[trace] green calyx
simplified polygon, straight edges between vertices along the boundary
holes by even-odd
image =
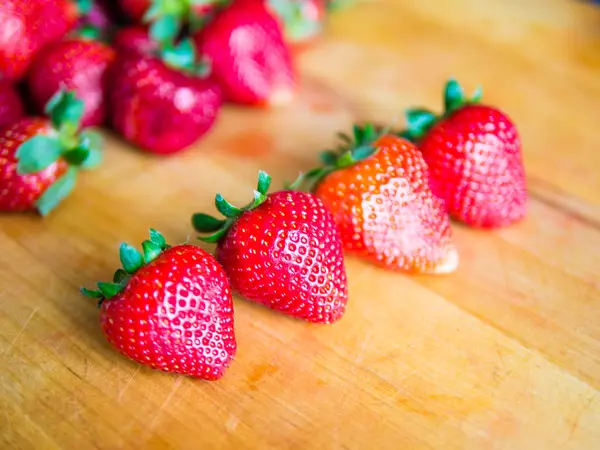
[[[265,171],[259,171],[257,187],[254,191],[254,198],[250,203],[241,208],[236,207],[224,199],[221,194],[217,194],[215,198],[215,205],[217,209],[225,218],[221,219],[202,213],[195,213],[192,217],[192,224],[195,230],[201,233],[211,233],[213,234],[197,238],[205,242],[214,243],[218,242],[225,236],[229,229],[241,215],[256,208],[267,200],[267,193],[271,183],[271,178]]]
[[[405,111],[407,128],[396,134],[413,142],[417,142],[439,121],[466,105],[479,103],[482,96],[482,88],[478,86],[470,98],[466,96],[464,91],[460,84],[454,79],[450,79],[446,84],[444,91],[444,113],[440,116],[426,109],[420,108],[412,108]]]
[[[377,147],[374,146],[374,142],[381,136],[387,133],[388,129],[378,129],[372,124],[369,123],[362,126],[354,124],[352,136],[339,132],[340,144],[335,150],[324,151],[321,155],[322,166],[312,169],[307,172],[302,174],[291,184],[286,186],[292,190],[306,190],[310,192],[314,191],[318,185],[325,177],[334,172],[351,166],[369,158],[377,151]]]
[[[169,45],[175,42],[183,29],[184,25],[189,24],[192,34],[197,31],[205,25],[208,18],[196,13],[205,7],[208,7],[225,4],[225,0],[152,0],[151,4],[144,16],[143,21],[149,25],[149,33],[152,38],[162,45]]]
[[[155,259],[165,250],[169,248],[163,235],[154,229],[150,229],[149,235],[151,239],[145,240],[142,244],[142,252],[125,242],[120,245],[120,259],[122,267],[117,270],[114,274],[112,282],[97,282],[97,290],[90,290],[85,288],[81,288],[81,293],[88,297],[98,299],[98,307],[106,300],[108,300],[120,293],[125,287],[133,274],[142,267]]]
[[[316,35],[321,31],[322,27],[321,23],[306,16],[304,3],[300,1],[280,0],[267,0],[269,6],[282,21],[285,25],[286,35],[295,41],[300,41]]]
[[[81,121],[84,111],[84,103],[71,91],[60,90],[47,103],[45,111],[50,118],[53,128],[53,132],[49,134],[39,134],[22,143],[14,154],[17,160],[17,174],[24,175],[37,173],[49,167],[61,158],[69,164],[68,170],[48,188],[36,202],[36,207],[42,216],[48,215],[63,199],[69,195],[75,185],[79,169],[91,169],[99,165],[102,159],[101,149],[103,144],[100,135],[88,130],[80,130]]]
[[[198,58],[195,44],[191,38],[187,38],[176,44],[162,44],[159,53],[160,58],[170,67],[187,73],[188,74],[203,77],[207,76],[210,72],[210,62],[205,58]]]
[[[75,3],[77,7],[79,14],[82,16],[89,14],[93,8],[94,4],[94,0],[75,0]]]

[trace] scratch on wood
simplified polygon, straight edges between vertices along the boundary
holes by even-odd
[[[13,346],[27,327],[29,323],[33,317],[37,312],[39,309],[39,307],[36,307],[31,313],[23,325],[21,329],[17,334],[13,340],[11,344],[11,346]]]
[[[587,400],[586,400],[584,404],[576,414],[572,422],[569,436],[565,442],[569,442],[573,437],[577,429],[578,429],[581,418],[585,411],[588,410],[591,405],[596,397],[595,393]]]
[[[183,380],[183,376],[178,376],[176,379],[170,392],[167,396],[165,400],[159,408],[157,409],[156,413],[148,426],[147,430],[148,434],[153,432],[157,421],[160,416],[162,411],[169,403],[175,394],[181,384]]]
[[[363,361],[366,348],[371,339],[373,333],[369,331],[366,335],[359,351],[357,354],[355,361],[356,364],[360,364]]]
[[[129,387],[135,376],[136,376],[139,371],[141,366],[138,366],[132,374],[128,380],[123,388],[119,391],[118,398],[118,402],[121,402],[124,394]]]

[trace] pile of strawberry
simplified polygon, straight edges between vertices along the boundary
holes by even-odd
[[[351,135],[341,134],[339,147],[321,154],[321,164],[278,191],[269,193],[271,178],[261,170],[251,200],[243,207],[234,206],[217,193],[214,203],[222,218],[200,213],[192,214],[192,225],[204,241],[217,244],[214,256],[192,244],[169,246],[163,236],[152,228],[141,252],[124,242],[120,248],[121,266],[109,282],[98,282],[96,290],[81,289],[84,294],[98,300],[103,333],[111,344],[126,357],[156,369],[211,380],[221,379],[237,352],[232,293],[289,316],[317,324],[331,324],[344,317],[348,301],[348,285],[343,253],[353,254],[380,267],[409,274],[448,274],[458,269],[459,253],[452,236],[451,219],[476,228],[492,229],[512,225],[526,216],[527,192],[519,134],[509,117],[498,109],[481,103],[481,89],[469,99],[454,79],[445,86],[443,110],[439,115],[423,107],[406,110],[406,130],[391,130],[368,124],[355,126]],[[17,34],[0,33],[0,177],[0,211],[22,211],[35,208],[45,216],[73,189],[79,171],[99,164],[101,140],[86,127],[103,124],[108,117],[114,130],[149,153],[172,154],[195,142],[213,126],[223,102],[251,105],[273,105],[288,101],[295,95],[296,76],[292,66],[292,48],[319,34],[324,12],[311,0],[233,0],[229,4],[208,0],[120,0],[121,11],[139,24],[115,27],[100,4],[62,0],[6,0],[0,4],[0,20],[11,19]],[[27,116],[17,88],[25,92],[39,116]],[[113,47],[96,39],[109,36]]]
[[[176,153],[199,141],[215,125],[223,104],[227,102],[254,107],[269,107],[290,102],[296,94],[297,76],[293,63],[294,54],[317,38],[323,29],[328,11],[342,4],[343,0],[1,0],[0,5],[0,158],[0,210],[18,211],[36,209],[45,216],[73,189],[78,168],[95,166],[100,162],[98,137],[82,136],[83,147],[93,145],[93,157],[86,161],[88,148],[82,150],[76,141],[87,127],[108,126],[142,151],[163,155]],[[58,98],[70,98],[67,117],[52,111]],[[35,116],[25,117],[28,108]]]

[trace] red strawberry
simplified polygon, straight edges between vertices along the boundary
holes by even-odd
[[[85,110],[81,126],[93,126],[102,124],[105,120],[107,111],[106,98],[108,68],[115,58],[115,51],[110,47],[100,42],[80,38],[63,40],[50,44],[39,52],[30,68],[28,79],[28,86],[34,103],[38,110],[43,110],[44,106],[57,91],[64,88],[75,91],[77,97],[84,102]]]
[[[79,132],[81,115],[83,114],[83,102],[75,98],[73,94],[61,91],[49,102],[47,111],[52,120],[38,117],[25,118],[0,130],[0,211],[22,211],[36,209],[44,216],[56,207],[73,189],[80,168],[92,168],[100,162],[99,148],[101,144],[97,135],[87,131]]]
[[[0,128],[4,127],[21,119],[24,115],[24,107],[20,97],[13,85],[9,81],[0,81]]]
[[[227,219],[219,220],[201,213],[193,215],[193,225],[199,232],[216,232],[202,239],[209,242],[218,242],[216,257],[228,274],[233,290],[248,299],[262,304],[288,315],[316,323],[331,323],[341,318],[346,308],[348,291],[342,248],[338,231],[331,215],[320,200],[310,193],[287,191],[266,194],[270,184],[270,177],[261,170],[253,202],[246,207],[239,209],[228,203],[221,195],[216,195],[216,207]]]
[[[309,186],[331,212],[339,229],[345,249],[385,268],[410,273],[448,273],[454,271],[458,264],[458,254],[452,242],[450,223],[442,201],[433,195],[428,185],[428,168],[417,148],[407,140],[391,135],[377,133],[371,125],[354,128],[354,141],[349,136],[343,136],[344,143],[338,152],[328,152],[323,155],[324,166],[309,171],[296,182],[294,187],[301,186],[304,181],[311,181]]]
[[[195,56],[192,42],[187,40],[181,42],[178,47],[163,52],[162,58],[130,52],[121,54],[113,66],[110,93],[113,125],[126,139],[151,153],[166,154],[175,153],[193,144],[211,128],[215,121],[221,106],[221,95],[218,86],[208,77],[201,75],[201,67],[194,65]]]
[[[216,79],[221,85],[226,99],[235,103],[253,105],[276,105],[290,102],[296,91],[295,74],[289,50],[283,39],[282,31],[278,22],[267,10],[263,2],[250,2],[246,1],[233,4],[220,13],[198,33],[194,37],[201,54],[209,60]]]
[[[418,109],[408,111],[409,129],[405,134],[417,143],[431,169],[431,186],[434,193],[445,201],[451,216],[471,226],[487,228],[508,226],[522,219],[526,215],[527,194],[525,174],[521,151],[521,142],[516,128],[507,115],[494,107],[478,104],[482,91],[477,92],[473,99],[467,100],[459,84],[451,79],[446,86],[445,103],[446,110],[443,116],[437,117],[429,111]]]
[[[149,36],[147,27],[141,26],[131,26],[119,29],[115,34],[113,38],[113,46],[119,53],[132,51],[143,54],[152,54],[159,50],[159,44]]]
[[[97,291],[82,289],[83,294],[99,300],[101,327],[108,342],[125,356],[139,363],[162,371],[182,374],[207,380],[216,380],[222,377],[235,355],[237,346],[234,331],[234,320],[232,296],[227,277],[223,269],[210,254],[197,247],[189,245],[168,246],[163,236],[151,228],[150,239],[142,243],[143,255],[125,242],[120,247],[120,257],[123,268],[116,271],[112,283],[99,282]]]
[[[17,80],[24,75],[36,52],[48,43],[60,38],[68,32],[75,24],[79,13],[76,5],[69,0],[1,0],[0,5],[0,22],[1,26],[0,35],[0,79]]]

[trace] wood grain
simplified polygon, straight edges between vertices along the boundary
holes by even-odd
[[[299,57],[302,82],[299,98],[290,106],[270,112],[227,107],[213,133],[184,154],[164,159],[143,155],[109,134],[105,166],[81,179],[76,193],[46,221],[32,215],[0,216],[0,447],[5,448],[196,449],[200,448],[379,449],[600,449],[600,163],[598,123],[600,116],[600,9],[583,2],[550,0],[487,2],[468,0],[418,2],[388,0],[365,2],[335,15],[322,42]],[[332,144],[335,130],[347,129],[354,119],[402,124],[401,109],[420,103],[439,109],[441,83],[452,74],[472,89],[481,82],[486,100],[502,106],[515,120],[523,137],[531,200],[527,221],[498,232],[481,232],[454,225],[462,265],[455,274],[444,277],[410,277],[384,271],[351,257],[347,258],[351,300],[345,318],[334,326],[310,326],[236,298],[236,329],[239,345],[238,357],[221,382],[209,383],[154,372],[124,359],[110,348],[99,331],[97,308],[78,294],[78,287],[107,277],[115,268],[120,241],[141,242],[150,226],[162,230],[172,243],[194,235],[188,220],[193,211],[210,211],[216,190],[237,202],[246,202],[259,167],[271,172],[277,186],[316,163],[316,153]]]

